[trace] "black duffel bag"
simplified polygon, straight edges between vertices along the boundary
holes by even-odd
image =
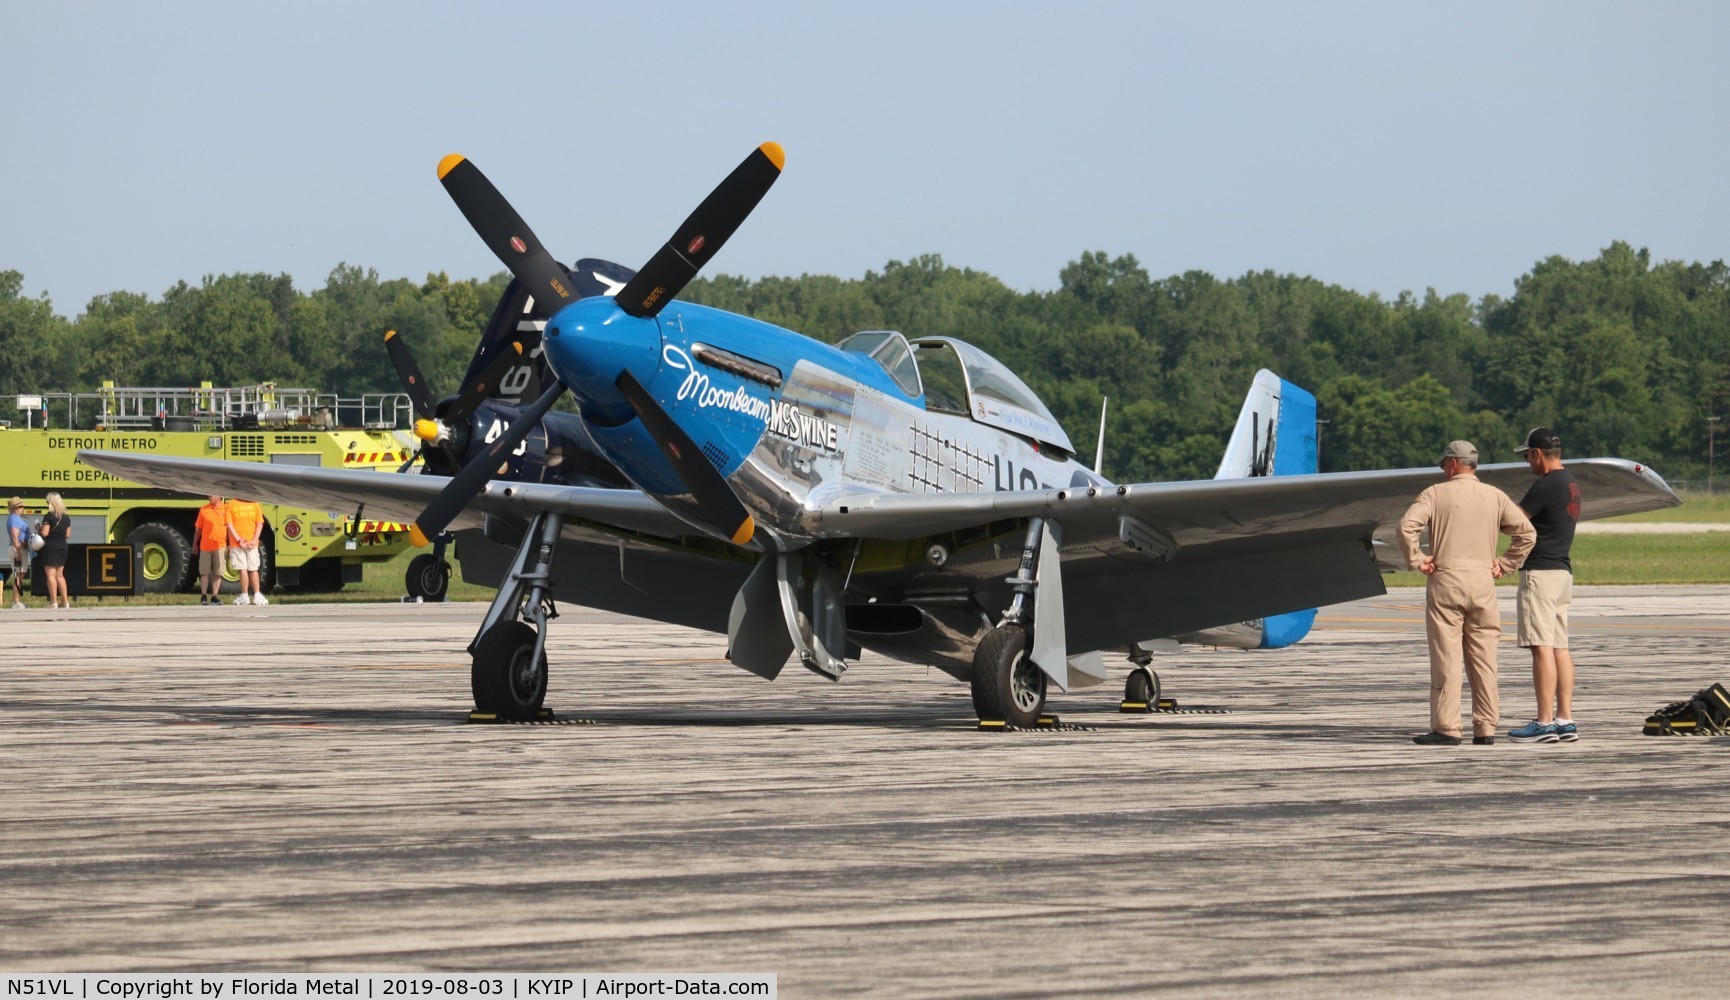
[[[1721,684],[1713,684],[1687,700],[1673,703],[1657,711],[1646,719],[1643,730],[1645,735],[1716,735],[1730,733],[1730,692]]]

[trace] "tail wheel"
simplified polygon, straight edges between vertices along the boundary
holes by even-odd
[[[534,719],[546,696],[548,675],[546,655],[534,656],[536,631],[520,620],[497,624],[480,638],[473,653],[471,683],[476,709],[514,719]]]
[[[405,583],[408,595],[432,602],[443,601],[447,593],[451,570],[450,564],[430,553],[424,553],[412,559],[407,569]]]
[[[140,591],[148,593],[172,593],[184,588],[195,566],[191,542],[179,529],[160,522],[147,522],[136,527],[127,535],[126,542],[134,546],[138,554],[138,569],[141,580]]]
[[[1150,712],[1156,708],[1160,697],[1161,686],[1157,673],[1146,667],[1139,666],[1132,670],[1126,683],[1124,701],[1146,703]]]
[[[1036,724],[1044,707],[1047,677],[1030,658],[1026,631],[1016,626],[1001,626],[992,630],[980,644],[974,655],[971,688],[975,712],[981,720],[1002,721],[1019,728]]]

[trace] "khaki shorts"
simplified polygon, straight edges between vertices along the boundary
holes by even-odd
[[[233,547],[228,550],[231,567],[237,571],[258,571],[261,565],[260,560],[260,549],[256,547],[249,549]]]
[[[215,549],[213,550],[203,550],[199,552],[199,566],[198,571],[201,576],[221,576],[227,549]]]
[[[1517,598],[1517,644],[1522,647],[1542,646],[1563,649],[1568,649],[1568,613],[1572,597],[1572,573],[1566,570],[1521,570]]]

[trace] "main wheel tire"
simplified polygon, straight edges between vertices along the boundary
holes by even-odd
[[[431,602],[443,601],[447,593],[451,572],[450,564],[428,552],[417,556],[411,560],[406,573],[405,583],[407,594]]]
[[[506,718],[522,720],[535,718],[544,701],[547,689],[547,661],[544,651],[536,663],[533,658],[536,634],[532,626],[516,621],[497,624],[482,636],[474,651],[471,674],[472,691],[477,711],[496,713]]]
[[[126,542],[135,546],[138,553],[139,564],[140,590],[146,593],[172,593],[185,589],[196,566],[191,542],[179,529],[160,522],[147,522],[136,527],[126,536]]]
[[[1028,727],[1036,723],[1043,709],[1046,692],[1046,675],[1030,658],[1026,631],[1016,626],[1001,626],[992,630],[975,650],[971,683],[972,700],[979,719],[1005,722],[1016,727]]]
[[[1124,700],[1128,702],[1138,702],[1145,703],[1150,711],[1156,710],[1161,689],[1158,675],[1147,667],[1139,666],[1132,670],[1126,683]]]

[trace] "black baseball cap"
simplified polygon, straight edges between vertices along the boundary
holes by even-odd
[[[1562,445],[1560,437],[1552,429],[1545,427],[1536,427],[1529,432],[1524,446],[1515,451],[1523,455],[1533,450],[1546,450],[1560,449]]]

